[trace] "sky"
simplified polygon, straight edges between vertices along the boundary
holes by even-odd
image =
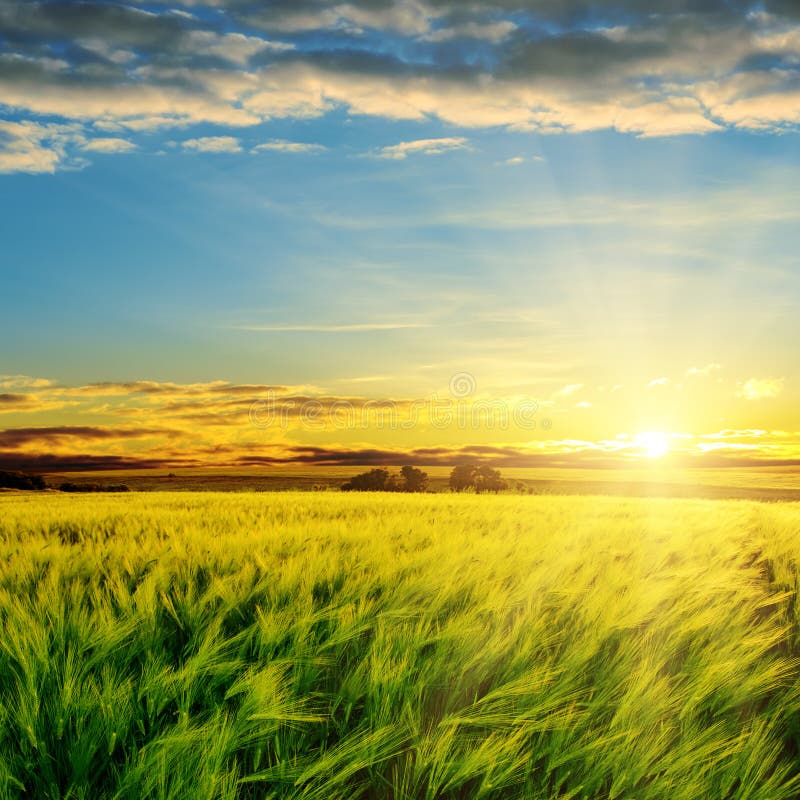
[[[475,458],[506,466],[633,466],[655,460],[701,467],[800,466],[800,146],[800,8],[796,2],[528,0],[355,0],[351,2],[215,0],[161,2],[0,2],[0,468],[46,469],[301,464],[449,464]]]

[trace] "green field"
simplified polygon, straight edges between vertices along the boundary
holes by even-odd
[[[501,495],[346,495],[331,492],[155,493],[124,495],[6,494],[0,501],[0,798],[300,798],[313,799],[600,798],[627,800],[788,800],[800,795],[800,631],[796,603],[800,504],[739,501]]]

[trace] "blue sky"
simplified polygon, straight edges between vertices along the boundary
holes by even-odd
[[[322,331],[242,331],[239,327],[383,325],[433,325],[466,342],[497,335],[482,318],[514,308],[547,315],[574,311],[569,288],[624,297],[628,280],[650,287],[637,305],[692,317],[708,297],[695,294],[694,286],[737,283],[742,291],[720,301],[735,309],[739,299],[749,306],[754,294],[792,287],[771,274],[768,265],[784,262],[791,267],[798,242],[796,219],[747,221],[724,217],[749,197],[778,215],[795,194],[791,177],[799,158],[792,138],[732,133],[647,141],[608,132],[570,136],[542,136],[495,131],[470,133],[468,149],[391,161],[364,156],[380,144],[443,136],[442,127],[357,120],[342,124],[350,134],[345,140],[319,122],[301,124],[291,139],[319,143],[330,149],[314,154],[145,152],[99,156],[90,166],[49,175],[3,177],[4,188],[15,197],[1,220],[9,290],[3,298],[3,335],[10,339],[26,328],[36,335],[20,337],[8,368],[12,372],[38,371],[65,380],[128,378],[258,380],[261,370],[278,370],[293,382],[329,380],[334,367],[324,350],[314,355],[316,339],[353,350],[351,373],[365,361],[356,339],[367,339],[366,348],[401,350],[429,340],[427,329],[413,328],[324,336]],[[663,309],[668,298],[657,293],[660,275],[683,285],[682,308]],[[683,223],[683,216],[704,209],[718,217],[702,227]],[[271,137],[262,130],[247,132],[254,142]],[[50,344],[55,336],[65,347],[55,352]],[[734,259],[748,275],[732,269]]]
[[[258,11],[255,4],[6,3],[0,9],[0,237],[3,242],[0,335],[8,343],[0,367],[9,389],[36,392],[35,380],[62,387],[133,381],[286,385],[327,396],[399,398],[445,391],[453,373],[469,371],[486,397],[532,397],[563,415],[562,435],[593,442],[623,433],[634,409],[637,429],[658,426],[700,436],[723,428],[793,430],[797,389],[799,211],[800,31],[792,4],[658,4],[603,3],[479,2],[468,10],[447,2],[303,2]],[[55,406],[52,397],[36,410],[7,401],[10,427],[41,423],[110,425],[109,407]],[[715,385],[700,403],[643,391],[661,378],[684,391],[685,376],[714,365]],[[601,410],[601,394],[619,385],[628,393]],[[746,398],[748,381],[767,388],[755,404]]]

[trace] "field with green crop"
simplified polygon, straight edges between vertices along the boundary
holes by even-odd
[[[437,798],[618,798],[626,800],[788,800],[800,795],[800,643],[796,603],[800,504],[639,498],[305,493],[154,493],[124,495],[0,495],[0,798],[264,798],[433,800]]]

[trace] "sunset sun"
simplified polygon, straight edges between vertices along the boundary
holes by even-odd
[[[646,457],[653,459],[659,458],[665,456],[669,451],[669,441],[667,435],[661,432],[646,432],[638,435],[635,440],[636,444],[641,450]]]

